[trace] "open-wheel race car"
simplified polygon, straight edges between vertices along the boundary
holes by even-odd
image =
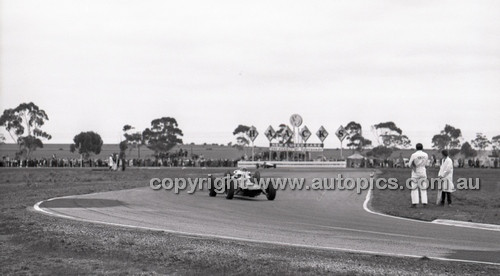
[[[258,162],[256,163],[256,167],[257,169],[262,168],[266,169],[269,168],[276,168],[276,164],[274,163],[263,161],[265,162]]]
[[[276,190],[274,186],[270,183],[266,187],[260,186],[260,175],[259,171],[252,173],[245,168],[239,168],[233,171],[226,171],[222,178],[222,183],[226,199],[233,199],[234,195],[239,195],[243,196],[254,197],[262,194],[266,195],[268,200],[274,200],[276,196]],[[218,194],[217,189],[215,184],[216,182],[216,177],[210,174],[211,181],[211,185],[209,185],[209,196],[214,197]]]

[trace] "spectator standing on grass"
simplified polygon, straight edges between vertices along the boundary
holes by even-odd
[[[113,159],[113,155],[111,154],[108,159],[108,164],[109,170],[112,170],[113,168],[113,162],[114,164]]]
[[[115,152],[112,156],[113,164],[113,171],[117,171],[118,169],[118,156]]]
[[[442,206],[444,206],[445,198],[447,198],[448,205],[451,206],[452,201],[451,198],[451,193],[455,191],[453,180],[453,161],[449,158],[449,154],[447,150],[443,150],[442,153],[443,157],[443,161],[440,167],[438,176],[441,180],[440,185],[438,192],[437,202]]]
[[[411,155],[409,162],[411,169],[412,167],[411,176],[411,197],[412,203],[411,207],[414,208],[418,205],[421,197],[421,202],[425,207],[428,201],[427,196],[427,188],[428,184],[427,181],[426,166],[428,162],[428,154],[423,151],[423,145],[419,142],[416,146],[416,152]],[[420,197],[418,196],[420,191]]]

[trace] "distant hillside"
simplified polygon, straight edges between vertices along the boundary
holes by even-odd
[[[244,155],[244,151],[238,149],[233,147],[217,145],[180,145],[173,148],[171,151],[175,152],[180,149],[187,150],[189,154],[202,155],[206,158],[211,159],[238,159]],[[43,148],[38,149],[31,155],[35,158],[50,158],[54,154],[59,158],[79,158],[79,154],[70,152],[70,144],[45,144]],[[113,153],[119,153],[119,144],[104,144],[102,148],[101,152],[98,156],[93,155],[94,158],[106,158]],[[13,158],[18,150],[18,146],[15,144],[4,144],[0,146],[0,156],[9,156]],[[140,154],[141,158],[153,158],[153,152],[143,145],[140,150]],[[138,158],[138,153],[137,149],[132,149],[131,151],[127,150],[126,154],[128,158]],[[268,149],[258,147],[255,150],[255,154]],[[247,155],[251,156],[251,148],[246,148]]]
[[[187,150],[189,154],[193,154],[203,156],[208,159],[239,159],[245,152],[234,147],[218,145],[178,145],[171,150],[174,152],[180,149]],[[54,154],[59,158],[79,158],[78,154],[70,152],[70,144],[45,144],[44,148],[38,149],[31,155],[36,158],[50,158]],[[316,152],[312,153],[312,158],[315,159],[323,156],[329,159],[340,159],[340,149],[326,149],[322,152]],[[93,158],[106,158],[113,153],[119,153],[119,148],[118,144],[104,144],[101,153]],[[12,159],[19,147],[15,144],[4,144],[0,146],[0,156],[10,156]],[[396,150],[392,153],[391,158],[397,158],[401,156],[408,159],[414,151],[412,148],[405,150]],[[141,149],[141,158],[153,158],[153,152],[144,146]],[[136,148],[126,152],[128,158],[138,158],[138,153]],[[438,150],[425,150],[430,156],[434,155],[439,158],[441,156]],[[256,154],[260,152],[267,151],[268,147],[256,147],[255,152]],[[344,149],[343,154],[344,158],[354,153],[349,149]],[[247,156],[251,157],[251,148],[246,148]],[[489,151],[479,154],[483,156],[489,154]],[[366,150],[361,155],[366,155]]]

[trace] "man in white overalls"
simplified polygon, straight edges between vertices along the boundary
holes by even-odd
[[[449,206],[451,206],[452,201],[451,197],[451,193],[455,191],[455,188],[453,182],[453,162],[449,156],[447,149],[442,151],[443,158],[443,162],[442,162],[438,176],[442,180],[441,184],[443,186],[439,187],[437,200],[436,204],[439,204],[444,207],[445,199],[446,198]]]
[[[412,167],[411,178],[411,197],[412,203],[411,207],[414,208],[419,204],[419,192],[420,190],[421,201],[425,208],[428,202],[427,193],[427,189],[428,185],[426,171],[426,166],[428,162],[428,154],[423,151],[423,146],[420,142],[416,146],[416,152],[411,155],[409,162],[411,169]]]

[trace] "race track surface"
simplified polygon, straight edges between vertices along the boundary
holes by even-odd
[[[362,208],[367,192],[358,195],[355,191],[331,191],[293,190],[278,191],[276,200],[270,202],[262,195],[254,198],[236,197],[232,200],[227,200],[222,194],[214,198],[208,196],[208,191],[198,191],[192,195],[185,193],[176,194],[171,191],[160,190],[156,191],[146,187],[136,189],[67,197],[43,202],[38,206],[44,211],[72,218],[107,223],[167,230],[190,234],[222,237],[285,244],[388,255],[405,256],[425,256],[429,257],[500,264],[500,232],[442,225],[394,218],[368,213]],[[335,177],[342,171],[322,170],[302,170],[284,173],[278,169],[261,171],[263,177]],[[343,177],[368,177],[368,173],[360,171],[345,171]],[[145,186],[150,181],[145,180]]]

